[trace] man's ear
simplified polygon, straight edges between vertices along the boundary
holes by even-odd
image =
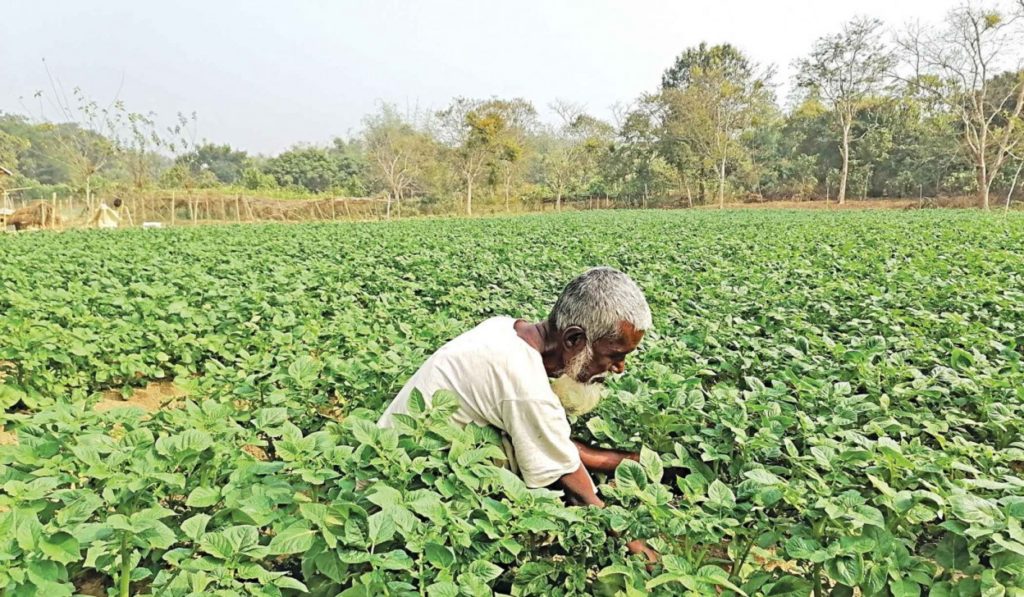
[[[586,334],[583,328],[579,326],[568,326],[562,333],[561,339],[563,350],[569,354],[574,355],[586,344]]]

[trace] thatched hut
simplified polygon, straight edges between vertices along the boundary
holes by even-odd
[[[52,205],[46,202],[40,201],[30,205],[20,208],[7,218],[7,224],[15,227],[16,230],[23,230],[31,228],[52,228],[59,227],[62,223],[61,217],[57,212]]]

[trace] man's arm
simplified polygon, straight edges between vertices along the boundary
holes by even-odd
[[[596,494],[593,483],[585,464],[584,462],[573,472],[565,475],[559,479],[558,484],[568,495],[575,503],[602,508],[606,505]]]
[[[580,455],[581,461],[586,469],[611,475],[623,460],[633,460],[639,462],[639,453],[620,451],[595,448],[574,440],[573,442],[578,450]]]

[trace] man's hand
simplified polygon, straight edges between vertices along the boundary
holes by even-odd
[[[573,503],[603,508],[605,504],[596,494],[595,487],[585,464],[581,463],[580,467],[575,471],[563,476],[557,484],[562,488]],[[646,559],[648,571],[652,570],[654,565],[660,558],[659,554],[654,550],[643,540],[638,539],[627,543],[627,547],[631,553],[641,555]],[[618,459],[619,463],[627,457],[625,456]]]
[[[577,504],[594,506],[600,508],[605,506],[604,502],[597,496],[594,484],[585,465],[581,463],[577,470],[564,476],[559,479],[558,484],[566,493],[569,498]]]
[[[647,562],[647,567],[648,571],[651,571],[653,567],[660,559],[660,555],[643,540],[638,539],[628,542],[626,545],[630,553],[643,556]]]

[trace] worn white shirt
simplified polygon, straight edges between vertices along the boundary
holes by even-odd
[[[516,334],[514,326],[516,319],[509,317],[496,317],[487,320],[444,345],[426,361],[405,385],[378,421],[380,427],[393,427],[392,414],[408,414],[408,402],[413,389],[418,389],[427,401],[439,390],[449,390],[459,397],[460,405],[452,420],[461,425],[473,424],[494,426],[508,435],[514,454],[514,461],[527,486],[532,488],[548,486],[563,476],[578,469],[580,465],[579,453],[570,438],[570,426],[561,403],[552,390],[540,354]]]

